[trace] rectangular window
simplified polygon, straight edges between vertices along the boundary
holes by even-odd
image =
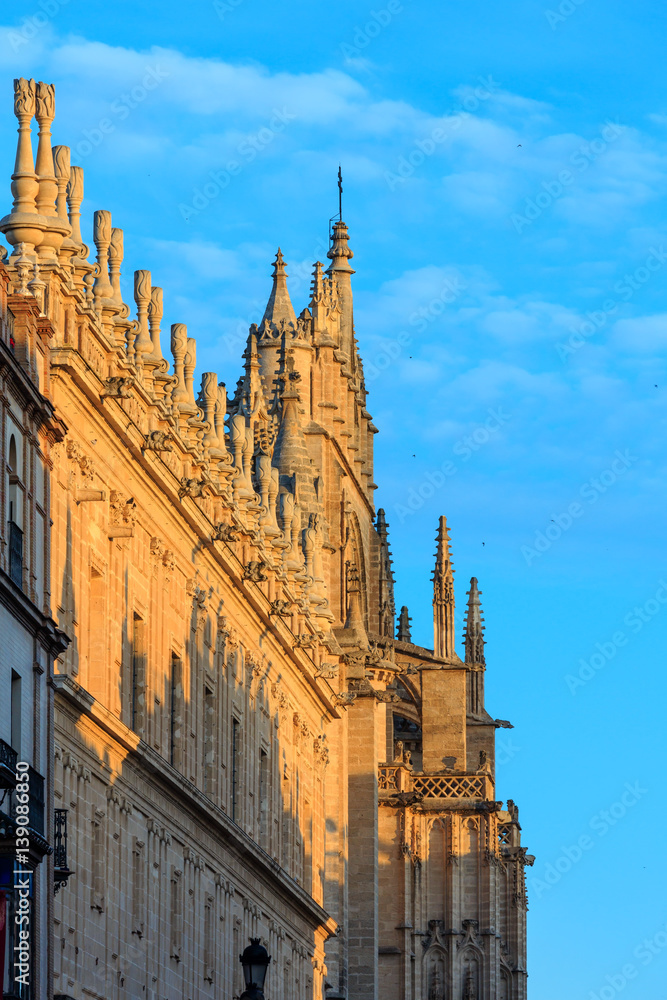
[[[92,893],[91,906],[100,912],[104,912],[105,902],[106,870],[106,850],[105,823],[105,814],[97,809],[93,820],[92,853]]]
[[[12,670],[11,679],[11,745],[21,759],[21,725],[22,679],[16,672]]]
[[[8,522],[9,536],[9,575],[12,581],[21,589],[23,585],[23,533],[16,523],[12,519],[13,511]],[[12,504],[10,502],[10,512],[12,508]]]
[[[182,959],[183,939],[183,922],[184,918],[183,907],[183,894],[182,871],[173,867],[171,881],[171,934],[170,957],[179,963]]]
[[[211,798],[215,797],[216,788],[215,748],[215,694],[210,688],[205,688],[204,698],[204,793]]]
[[[240,746],[240,723],[235,719],[233,719],[232,728],[232,742],[231,755],[232,759],[231,802],[231,817],[233,822],[237,822],[238,770],[238,761]]]
[[[92,695],[106,705],[108,702],[106,658],[107,646],[107,626],[104,576],[97,570],[91,567],[90,576],[90,625],[88,637],[89,644],[88,659],[88,675],[87,688]]]
[[[133,620],[132,659],[132,716],[131,727],[142,739],[145,735],[146,695],[146,634],[145,623],[135,612]]]
[[[214,982],[215,976],[215,938],[214,915],[214,897],[210,896],[206,900],[204,916],[204,980],[210,984]]]
[[[271,794],[270,787],[269,756],[266,750],[260,747],[259,788],[259,845],[268,852],[270,848],[269,839],[270,798]]]
[[[182,662],[179,656],[172,652],[171,657],[170,713],[170,764],[177,769],[182,771],[183,761],[182,749],[183,735],[183,693]]]
[[[145,843],[134,837],[132,853],[133,876],[132,891],[132,927],[131,932],[141,939],[145,931],[146,880],[146,861],[144,849]]]

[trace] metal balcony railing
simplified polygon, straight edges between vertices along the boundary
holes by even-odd
[[[56,894],[60,888],[66,886],[70,877],[74,873],[69,869],[68,860],[67,831],[67,809],[57,808],[54,812],[54,874],[55,890]]]
[[[30,791],[29,794],[29,820],[28,824],[29,828],[43,837],[45,833],[45,778],[31,766],[28,769]]]
[[[0,740],[0,788],[5,789],[9,789],[14,787],[16,782],[16,770],[17,754],[15,750],[8,744],[4,740]]]

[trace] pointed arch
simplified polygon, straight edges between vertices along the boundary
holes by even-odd
[[[345,621],[348,602],[348,577],[350,568],[354,567],[357,573],[360,587],[360,594],[361,612],[365,627],[368,628],[368,583],[367,562],[362,541],[363,537],[358,517],[355,511],[349,509],[349,503],[344,502],[344,537],[342,574],[341,575],[343,592],[342,596],[341,621]]]

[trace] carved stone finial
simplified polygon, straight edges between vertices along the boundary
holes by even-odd
[[[204,419],[209,426],[204,435],[203,440],[204,447],[208,449],[211,457],[218,458],[220,455],[215,416],[216,405],[218,400],[218,385],[216,372],[207,372],[202,374],[201,391],[201,399],[204,412]]]
[[[176,323],[171,325],[171,350],[174,361],[174,373],[176,380],[172,393],[172,403],[179,406],[187,403],[189,397],[186,387],[184,375],[184,360],[187,348],[187,328],[185,324]]]
[[[273,266],[273,287],[262,320],[277,325],[284,321],[289,325],[296,327],[296,315],[289,294],[286,281],[287,276],[284,259],[279,247]]]
[[[80,226],[81,206],[84,195],[84,175],[83,168],[76,166],[71,166],[69,180],[67,187],[67,200],[69,221],[72,229],[72,239],[78,249],[78,256],[84,258],[88,256],[89,248],[83,242]]]
[[[184,359],[184,376],[188,403],[192,411],[195,412],[197,408],[194,392],[194,373],[196,366],[196,338],[187,337],[187,347]]]
[[[34,80],[21,78],[14,80],[14,111],[19,123],[16,157],[11,189],[14,200],[11,213],[0,221],[0,230],[5,234],[8,241],[15,249],[14,255],[20,257],[25,253],[32,253],[42,240],[47,221],[37,213],[36,200],[39,193],[39,187],[33,159],[30,124],[35,112],[36,98],[36,85]]]
[[[124,249],[123,230],[118,228],[112,228],[111,233],[109,249],[109,276],[113,291],[113,301],[118,313],[127,315],[129,311],[124,306],[120,284],[120,271],[124,256]]]
[[[411,629],[410,627],[411,619],[409,615],[407,606],[402,606],[400,612],[398,621],[397,638],[400,641],[411,642]]]
[[[112,228],[110,211],[99,210],[94,213],[94,241],[97,251],[97,262],[99,270],[94,282],[93,290],[95,305],[99,313],[104,305],[112,311],[114,307],[113,290],[109,276],[109,266],[108,262]]]
[[[166,370],[167,366],[162,354],[161,345],[161,323],[163,315],[163,289],[154,285],[151,290],[151,297],[148,309],[148,315],[152,348],[151,359]]]
[[[71,171],[70,158],[70,147],[63,145],[53,146],[53,157],[58,190],[57,201],[56,206],[58,217],[64,221],[69,222],[67,214],[66,193]]]
[[[56,199],[58,195],[58,186],[54,170],[54,160],[51,145],[51,127],[55,113],[55,86],[41,81],[36,84],[36,103],[35,114],[39,127],[39,135],[35,169],[37,174],[39,189],[36,201],[37,212],[45,217],[47,224],[44,235],[39,247],[39,256],[46,260],[54,260],[65,238],[70,232],[69,223],[58,216],[56,212]]]
[[[433,598],[434,618],[434,651],[436,656],[446,658],[452,656],[455,650],[454,625],[454,601],[453,570],[450,550],[449,535],[446,518],[440,516],[437,540],[436,562],[433,579],[434,594]]]
[[[29,115],[29,121],[34,116],[36,105],[36,84],[34,79],[19,78],[14,80],[14,111],[15,115],[19,120]]]
[[[153,346],[148,327],[148,314],[152,291],[151,278],[151,272],[147,270],[136,270],[134,274],[134,296],[137,307],[138,327],[138,335],[134,345],[138,360],[142,360],[153,353]]]

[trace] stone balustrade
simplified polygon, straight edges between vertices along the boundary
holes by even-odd
[[[402,763],[384,763],[378,767],[378,785],[380,793],[394,793],[413,792],[424,798],[493,800],[494,796],[494,782],[489,774],[430,774],[414,773],[409,765]]]

